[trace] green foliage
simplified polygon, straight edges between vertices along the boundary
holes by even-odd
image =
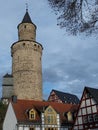
[[[6,112],[7,108],[7,105],[3,104],[0,100],[0,130],[2,130],[2,126]]]

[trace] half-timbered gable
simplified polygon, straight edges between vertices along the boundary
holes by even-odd
[[[48,101],[56,102],[65,103],[75,104],[79,104],[79,100],[77,96],[69,93],[65,93],[60,91],[54,90],[53,89],[50,93],[49,98],[48,96]]]
[[[87,129],[92,130],[98,130],[98,89],[91,88],[87,87],[85,87],[81,100],[80,104],[76,118],[74,125],[73,130],[89,130]]]

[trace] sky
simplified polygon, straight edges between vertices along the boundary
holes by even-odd
[[[36,41],[42,44],[44,48],[43,53],[42,59],[43,81],[43,96],[46,100],[52,90],[53,89],[68,93],[74,94],[81,98],[84,87],[86,86],[94,88],[98,88],[98,37],[94,36],[90,36],[88,37],[84,35],[77,36],[73,36],[66,33],[65,29],[60,29],[60,28],[57,24],[57,17],[53,11],[50,7],[47,1],[47,0],[14,0],[0,0],[0,54],[0,97],[2,97],[2,77],[7,73],[11,73],[12,61],[10,50],[11,45],[18,40],[18,34],[17,25],[21,22],[26,11],[26,7],[25,3],[28,3],[28,11],[33,22],[37,27],[37,34]]]

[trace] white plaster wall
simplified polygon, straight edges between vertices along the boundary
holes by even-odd
[[[68,130],[68,128],[60,128],[60,130]]]
[[[27,126],[20,126],[19,125],[18,130],[29,130],[29,127]]]
[[[22,126],[22,125],[18,127],[18,130],[29,130],[29,126]],[[42,128],[38,127],[35,127],[35,130],[40,130]]]
[[[17,120],[15,115],[14,112],[13,107],[12,109],[12,104],[10,103],[8,107],[7,111],[3,124],[3,130],[17,130],[16,123],[17,125]]]

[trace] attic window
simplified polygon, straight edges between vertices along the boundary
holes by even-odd
[[[29,111],[29,118],[30,120],[34,120],[35,118],[35,111],[33,109]]]

